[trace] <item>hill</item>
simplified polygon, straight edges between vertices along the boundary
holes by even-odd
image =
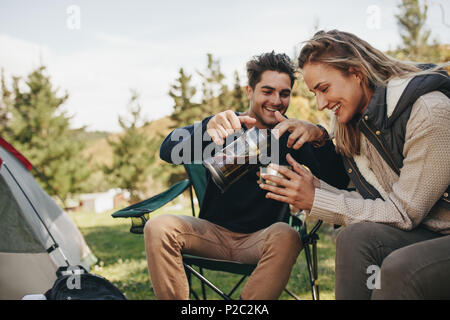
[[[91,165],[100,165],[104,164],[107,165],[111,164],[112,154],[112,149],[108,143],[108,139],[113,141],[117,140],[121,133],[95,133],[90,135],[86,134],[91,140],[84,140],[88,143],[84,151],[84,155],[91,157]],[[140,128],[150,139],[162,139],[169,134],[171,130],[170,127],[173,123],[169,116],[149,122],[147,125]],[[159,155],[155,155],[158,159],[159,159]]]
[[[115,187],[108,182],[101,168],[104,165],[112,165],[113,151],[107,140],[115,141],[120,137],[121,133],[94,132],[81,132],[74,135],[74,139],[82,139],[87,144],[82,154],[90,160],[87,164],[93,172],[86,183],[86,189],[90,192],[101,192]],[[150,177],[146,187],[147,191],[142,191],[150,196],[164,190],[168,174],[172,170],[171,165],[167,164],[160,160],[158,152],[153,155],[155,162],[151,165],[153,177]],[[170,133],[173,122],[169,116],[153,121],[138,129],[158,144]],[[152,161],[149,158],[149,166]]]

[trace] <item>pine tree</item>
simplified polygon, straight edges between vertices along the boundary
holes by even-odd
[[[202,72],[197,72],[202,78],[202,97],[201,108],[203,117],[215,114],[230,108],[232,101],[230,93],[225,83],[224,85],[225,75],[221,72],[220,61],[214,59],[212,53],[207,53],[207,68]]]
[[[238,112],[243,112],[247,111],[249,104],[248,98],[246,93],[244,87],[241,86],[239,74],[236,70],[234,73],[234,87],[232,93],[233,100],[232,107],[233,109]]]
[[[195,87],[191,83],[192,79],[192,75],[186,74],[183,68],[180,68],[179,73],[179,77],[175,81],[175,83],[170,86],[169,96],[173,99],[174,103],[173,111],[170,117],[175,123],[173,128],[189,125],[197,121],[201,120],[201,109],[199,104],[192,101],[197,91]]]
[[[148,179],[150,171],[150,166],[154,160],[153,156],[155,147],[153,142],[143,132],[140,127],[145,126],[147,122],[143,119],[142,112],[142,107],[139,101],[139,94],[133,89],[128,107],[128,110],[131,120],[124,116],[119,116],[119,123],[123,131],[116,141],[112,139],[107,139],[113,151],[113,163],[109,166],[103,164],[102,168],[108,180],[110,180],[111,184],[130,192],[130,199],[132,203],[138,202],[144,197],[146,189],[146,183]]]
[[[2,74],[2,91],[0,107],[2,114],[2,127],[0,127],[0,135],[2,135],[30,160],[36,170],[35,174],[42,187],[49,193],[58,195],[63,201],[68,195],[79,192],[84,191],[84,182],[89,176],[91,172],[86,166],[87,160],[80,154],[84,147],[83,141],[72,141],[73,130],[69,128],[71,117],[62,109],[62,105],[68,100],[68,94],[59,95],[58,90],[53,88],[50,79],[46,74],[46,66],[41,66],[29,74],[25,82],[25,86],[22,86],[22,77],[13,77],[12,91],[8,89]]]
[[[407,59],[412,61],[425,62],[439,62],[440,58],[437,41],[435,39],[431,45],[429,42],[430,40],[431,30],[425,28],[425,24],[427,19],[428,6],[426,2],[421,6],[419,0],[403,0],[398,6],[400,13],[395,15],[400,31],[400,35],[402,40],[402,44],[394,54],[398,59]]]
[[[11,105],[12,107],[11,98],[11,91],[7,88],[6,81],[4,74],[4,70],[2,68],[1,72],[0,87],[1,92],[0,103],[0,131],[2,127],[5,131],[6,130],[8,129],[8,125],[9,119],[11,115]]]

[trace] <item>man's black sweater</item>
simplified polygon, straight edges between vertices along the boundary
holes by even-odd
[[[278,221],[287,221],[288,215],[280,217],[280,213],[287,213],[287,204],[265,197],[266,191],[260,188],[257,183],[258,177],[256,173],[258,169],[254,169],[241,178],[222,193],[212,180],[208,171],[207,185],[202,205],[198,216],[231,231],[241,233],[252,233],[267,227]],[[315,176],[338,188],[345,188],[349,181],[340,156],[336,154],[334,145],[330,140],[322,147],[316,148],[310,143],[305,143],[298,151],[287,147],[287,141],[290,133],[286,132],[280,139],[280,164],[287,164],[286,156],[289,152],[296,161],[308,167]],[[211,117],[207,117],[199,124],[180,128],[189,132],[189,136],[172,141],[174,133],[179,129],[174,130],[163,142],[160,149],[160,158],[172,164],[171,154],[175,146],[179,149],[181,143],[192,150],[189,160],[199,162],[203,159],[197,159],[194,152],[194,134],[204,137],[207,124]],[[212,142],[210,138],[209,141],[202,140],[201,148],[202,152]],[[201,133],[195,133],[195,130],[201,130]]]

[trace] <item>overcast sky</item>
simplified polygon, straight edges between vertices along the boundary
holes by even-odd
[[[171,114],[172,102],[168,94],[169,87],[176,77],[181,66],[190,74],[205,67],[207,53],[212,53],[221,63],[222,70],[231,84],[234,70],[238,71],[245,83],[245,63],[254,55],[273,50],[288,53],[291,57],[303,40],[307,40],[313,33],[315,24],[326,30],[335,28],[355,33],[381,50],[398,47],[400,39],[394,15],[399,1],[390,0],[330,1],[275,0],[269,1],[164,0],[92,1],[61,0],[47,1],[18,0],[12,1],[0,0],[0,66],[8,77],[12,75],[25,76],[42,63],[47,67],[54,85],[69,92],[70,97],[64,107],[73,116],[72,127],[88,126],[88,130],[119,131],[118,115],[126,113],[126,106],[130,96],[130,89],[139,90],[145,114],[150,121]],[[432,30],[432,38],[436,38],[442,43],[450,43],[450,0],[429,0],[429,17],[427,27]],[[447,15],[442,14],[441,5]]]

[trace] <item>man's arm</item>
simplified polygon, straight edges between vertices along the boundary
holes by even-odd
[[[334,145],[332,140],[326,140],[323,146],[319,147],[313,147],[313,152],[316,159],[319,164],[320,170],[320,179],[335,187],[341,189],[346,189],[349,183],[349,178],[345,170],[342,157],[337,153]]]
[[[200,122],[196,122],[195,124],[176,129],[169,134],[162,143],[160,149],[160,158],[165,161],[174,164],[191,163],[195,161],[201,161],[202,157],[203,151],[208,145],[212,143],[212,139],[206,131],[206,128],[209,121],[213,116],[211,116],[204,119]]]
[[[200,122],[181,128],[175,129],[163,142],[160,149],[160,158],[168,162],[174,164],[193,163],[191,162],[201,163],[205,157],[212,156],[216,148],[222,148],[227,137],[242,128],[242,124],[249,125],[254,125],[257,120],[246,115],[240,115],[231,110],[227,110],[206,118]],[[212,146],[205,150],[213,141],[215,142]]]

